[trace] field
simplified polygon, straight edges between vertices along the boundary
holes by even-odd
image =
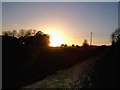
[[[113,51],[111,54],[111,47],[105,46],[96,47],[92,48],[85,48],[79,47],[81,48],[63,47],[47,47],[49,48],[43,47],[28,47],[23,46],[17,47],[9,47],[9,50],[7,47],[3,46],[3,87],[13,88],[80,88],[99,87],[105,87],[105,86],[100,84],[103,82],[99,82],[99,79],[104,80],[106,81],[106,75],[111,74],[107,72],[104,74],[105,78],[98,75],[96,77],[96,74],[98,74],[100,70],[108,70],[110,66],[109,65],[113,64],[112,70],[113,69],[115,68],[114,74],[110,75],[111,80],[115,81],[113,87],[117,87],[117,62],[115,62],[119,59],[116,57],[116,61],[114,61],[111,57],[110,62],[108,61],[111,56],[108,55],[115,53]],[[105,84],[107,88],[110,85]],[[114,56],[113,58],[119,55],[112,55]],[[113,78],[112,75],[116,77],[116,79]],[[106,83],[110,82],[107,79]],[[100,74],[103,73],[104,72],[100,72]]]

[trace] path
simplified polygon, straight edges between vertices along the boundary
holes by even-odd
[[[98,61],[103,57],[104,53],[102,54],[100,54],[86,61],[73,66],[67,69],[57,71],[56,73],[51,76],[49,76],[43,80],[37,82],[33,84],[29,85],[23,88],[77,88],[88,87],[92,87],[90,86],[94,85],[94,81],[93,83],[92,81],[89,75],[90,75],[91,72],[95,72],[93,70],[93,68],[97,61]]]

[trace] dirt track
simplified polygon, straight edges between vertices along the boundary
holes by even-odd
[[[91,80],[90,74],[95,71],[93,69],[97,61],[101,60],[101,59],[103,56],[105,52],[103,53],[93,57],[92,58],[78,64],[71,67],[67,69],[57,71],[54,75],[50,76],[49,76],[43,80],[41,81],[39,81],[33,84],[29,85],[23,88],[76,88],[89,87],[87,88],[94,86],[94,84],[93,80]]]

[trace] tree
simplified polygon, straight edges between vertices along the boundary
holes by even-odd
[[[13,38],[14,36],[17,37],[17,33],[18,34],[16,30],[13,30],[12,32]]]
[[[120,28],[116,29],[111,35],[111,39],[112,45],[119,45],[120,43]]]
[[[37,36],[41,36],[45,34],[41,31],[39,31],[34,35]]]
[[[36,30],[32,29],[27,30],[21,29],[18,33],[16,30],[10,31],[4,31],[2,32],[3,36],[16,37],[17,37],[18,40],[20,44],[22,44],[34,46],[48,46],[50,42],[49,40],[49,36],[51,35],[45,34],[41,31],[39,31],[37,32]]]
[[[4,31],[2,32],[3,36],[12,36],[12,31]]]
[[[76,48],[80,48],[80,46],[78,45],[76,45]]]
[[[64,44],[61,44],[61,47],[64,47]]]
[[[83,43],[83,47],[86,48],[90,47],[89,46],[87,39],[85,39]]]
[[[26,30],[25,37],[26,37],[32,36],[32,29],[28,29],[30,30]]]
[[[8,36],[8,33],[6,31],[2,31],[2,35],[4,36]]]
[[[64,47],[67,47],[67,44],[65,44]]]
[[[18,34],[18,37],[24,37],[26,33],[27,32],[23,29],[21,29]]]
[[[50,42],[49,41],[49,35],[48,34],[44,34],[42,31],[38,31],[35,35],[35,36],[26,37],[26,38],[24,39],[25,45],[38,46],[48,46]]]
[[[75,47],[74,43],[73,45],[72,43],[72,47]]]

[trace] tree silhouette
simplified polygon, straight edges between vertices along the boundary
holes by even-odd
[[[5,31],[3,31],[2,34],[4,36],[8,36],[8,33]]]
[[[28,29],[30,30],[26,30],[25,37],[26,37],[32,36],[32,29]]]
[[[48,34],[44,34],[42,31],[38,31],[35,35],[36,36],[32,36],[25,38],[24,42],[25,44],[25,45],[38,46],[48,46],[49,42],[50,44],[49,39],[49,35]]]
[[[17,38],[20,44],[22,44],[34,46],[48,46],[50,42],[49,41],[49,35],[48,34],[44,34],[42,31],[38,31],[38,33],[36,30],[32,29],[27,30],[21,29],[18,33],[16,30],[10,31],[4,31],[2,32],[3,36],[10,36],[7,38],[16,37]]]
[[[61,47],[64,47],[64,44],[61,44]]]
[[[120,28],[116,29],[111,35],[111,37],[112,45],[120,45]]]
[[[4,36],[12,36],[12,34],[13,36],[12,31],[3,31],[2,34]]]
[[[77,48],[79,48],[79,45],[76,45]]]
[[[34,35],[36,36],[40,36],[45,34],[41,31],[39,31]]]
[[[87,39],[85,39],[83,43],[83,47],[86,48],[90,47],[89,46]]]
[[[64,47],[67,47],[67,44],[65,44]]]
[[[12,36],[15,37],[13,36],[17,37],[17,33],[18,34],[16,30],[12,30],[14,31],[3,31],[2,34],[4,36]]]
[[[13,30],[12,32],[13,38],[14,36],[17,37],[17,33],[18,34],[16,30]]]
[[[24,37],[26,33],[27,32],[23,29],[21,29],[18,34],[18,37]]]
[[[74,43],[73,45],[72,43],[72,47],[75,47]]]

